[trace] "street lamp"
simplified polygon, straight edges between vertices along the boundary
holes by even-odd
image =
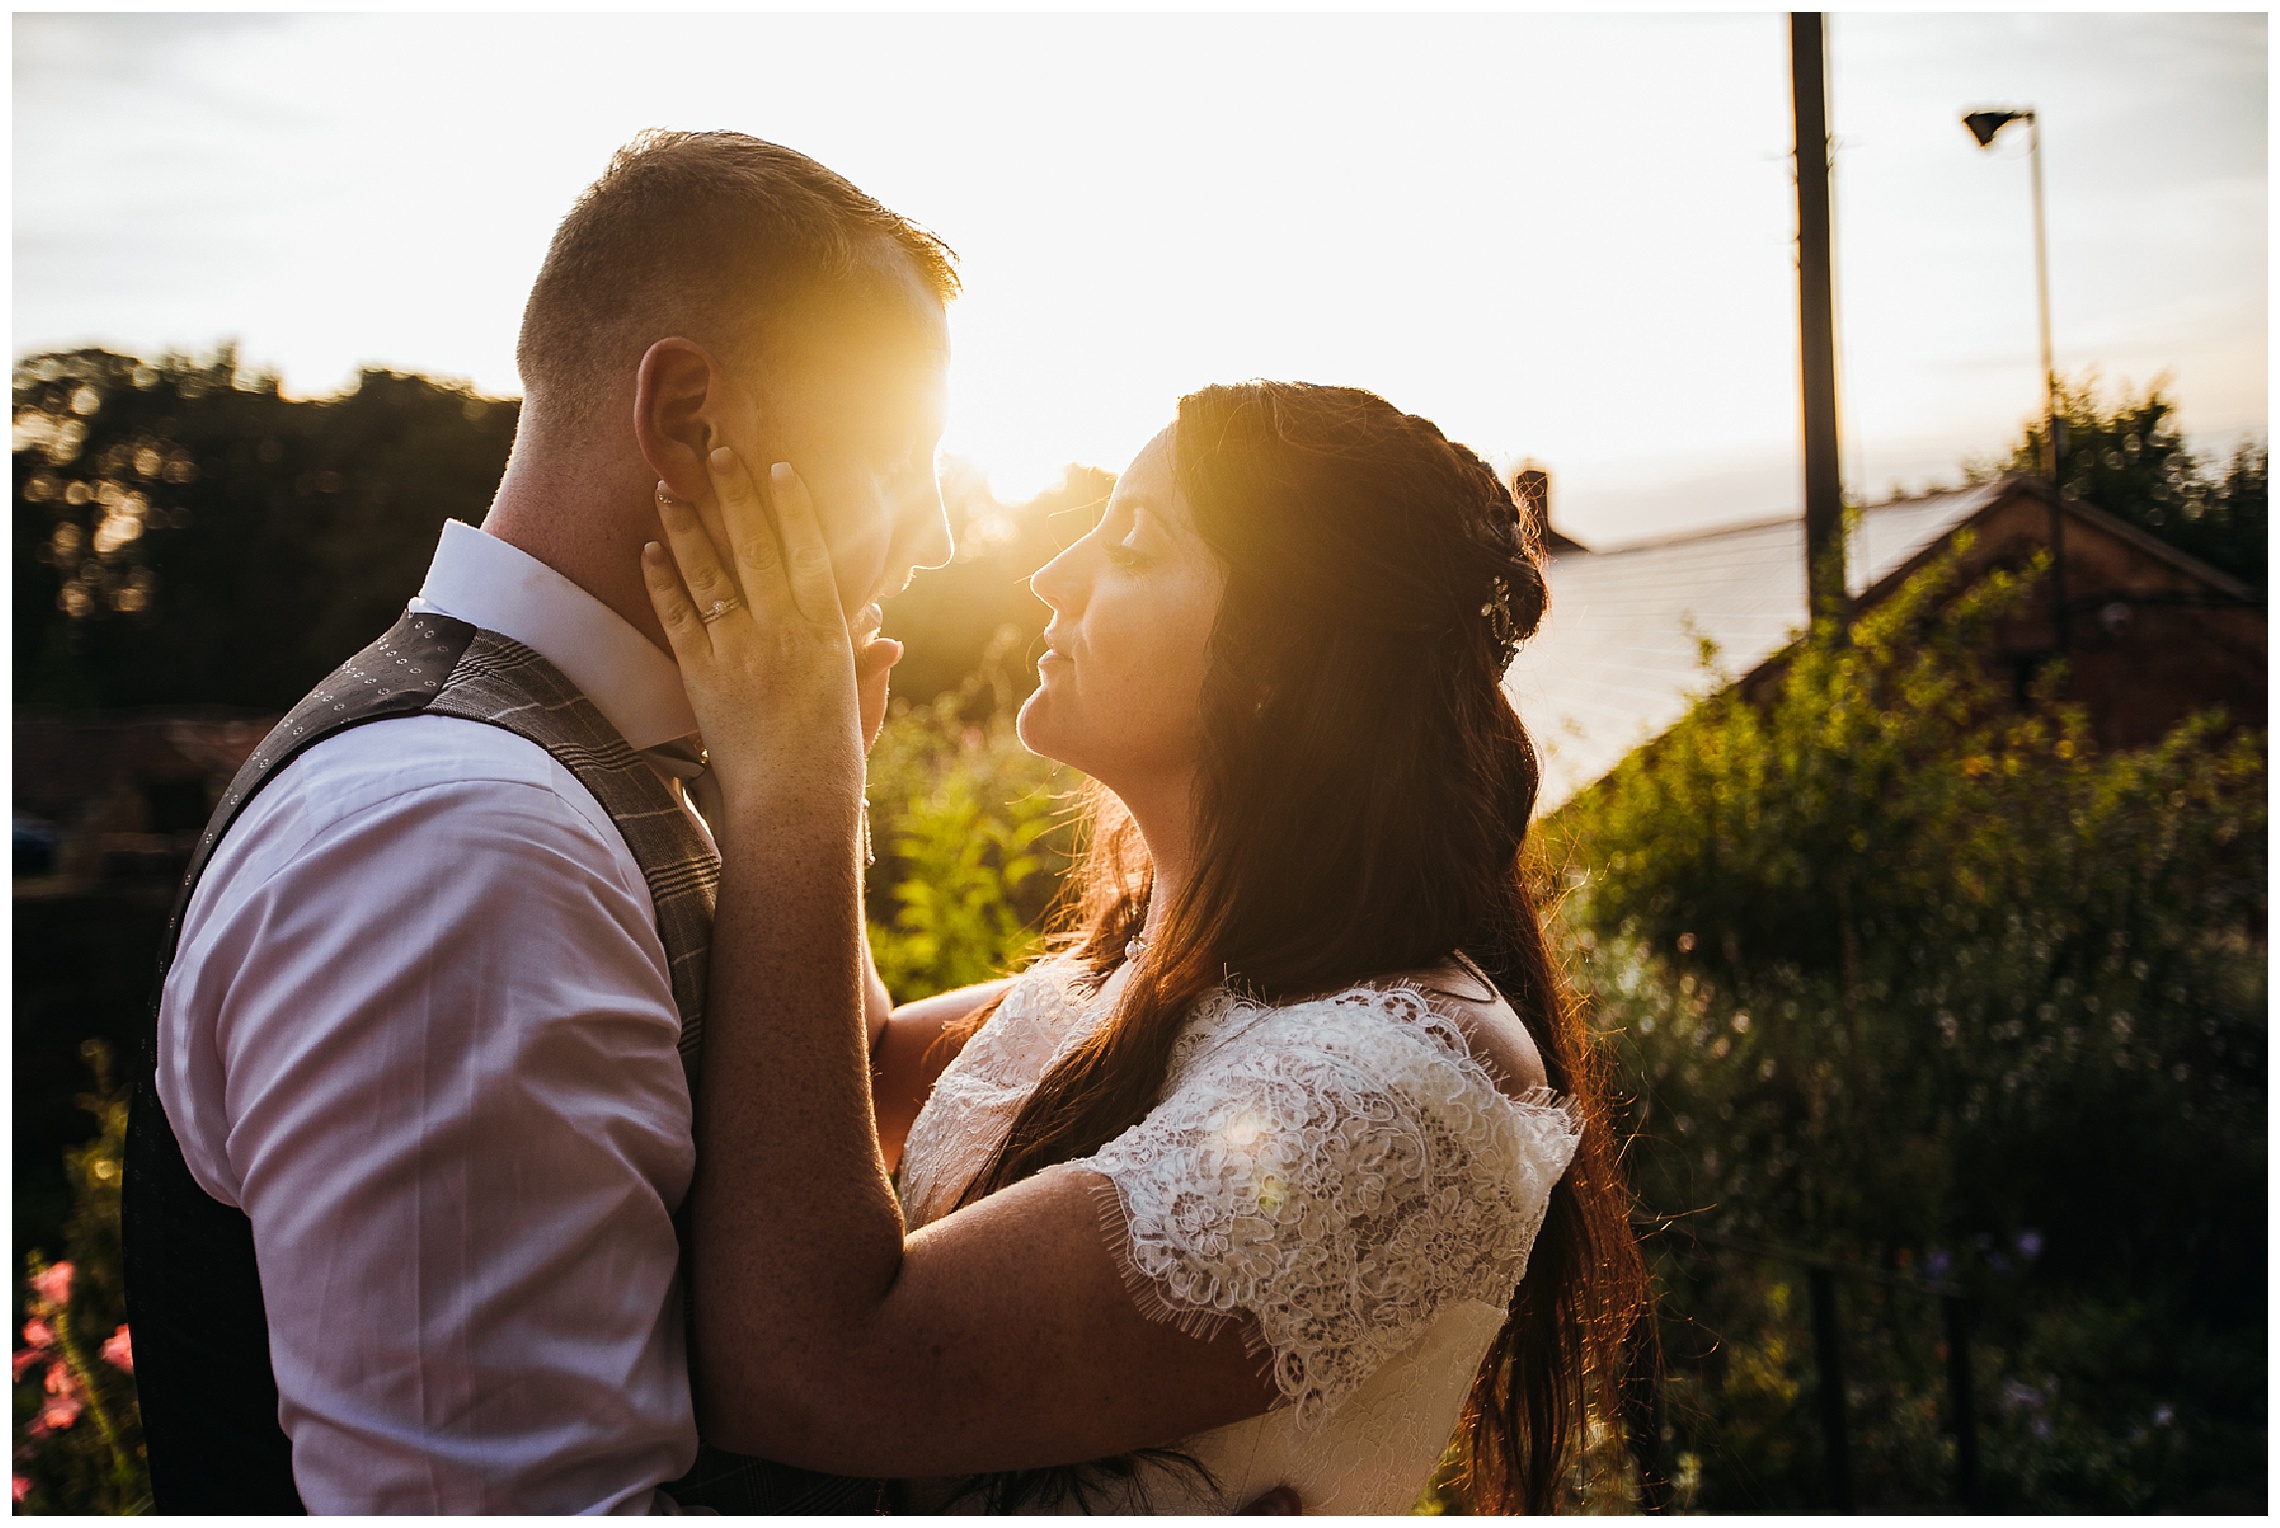
[[[1990,149],[1997,135],[2012,122],[2024,122],[2029,126],[2041,364],[2045,389],[2045,433],[2041,465],[2052,490],[2051,523],[2054,634],[2060,651],[2067,647],[2062,519],[2059,507],[2062,423],[2060,419],[2052,348],[2039,115],[2033,107],[1977,110],[1964,115],[1962,121],[1980,149]]]

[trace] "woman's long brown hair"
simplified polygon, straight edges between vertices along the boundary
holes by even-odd
[[[1159,1100],[1182,1023],[1196,1000],[1230,981],[1265,1001],[1287,1000],[1469,957],[1489,975],[1528,1027],[1553,1088],[1574,1102],[1584,1132],[1467,1405],[1468,1497],[1477,1511],[1554,1510],[1589,1416],[1623,1426],[1626,1366],[1651,1365],[1651,1296],[1609,1127],[1597,1047],[1546,943],[1522,850],[1538,787],[1537,753],[1499,682],[1513,641],[1534,631],[1546,601],[1537,533],[1488,464],[1425,422],[1362,390],[1259,382],[1204,390],[1181,400],[1175,438],[1176,474],[1198,530],[1226,575],[1204,689],[1193,876],[1140,956],[1109,1022],[1048,1072],[964,1197],[969,1202],[1057,1163],[1087,1155],[1143,1119]],[[1071,881],[1068,928],[1075,958],[1101,980],[1120,963],[1147,913],[1152,881],[1145,845],[1113,796],[1095,789],[1086,851]]]

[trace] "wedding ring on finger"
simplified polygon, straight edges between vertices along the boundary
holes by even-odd
[[[731,596],[714,601],[712,605],[699,612],[701,621],[708,626],[716,622],[735,610],[742,607],[744,603],[740,596]]]

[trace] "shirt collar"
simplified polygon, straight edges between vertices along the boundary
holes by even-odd
[[[696,732],[697,724],[673,659],[590,593],[522,550],[462,522],[447,519],[422,589],[410,608],[450,616],[522,643],[548,659],[589,699],[632,748],[643,749]]]

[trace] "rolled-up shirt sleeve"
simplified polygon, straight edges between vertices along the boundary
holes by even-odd
[[[327,742],[272,781],[225,840],[191,910],[161,1017],[161,1091],[194,1176],[251,1218],[285,1428],[302,1497],[313,1512],[642,1512],[695,1455],[673,1220],[694,1169],[689,1099],[676,1048],[679,1026],[649,894],[619,834],[577,780],[529,742],[475,723],[426,718],[370,725]]]

